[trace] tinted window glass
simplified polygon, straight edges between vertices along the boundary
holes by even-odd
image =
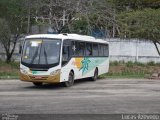
[[[86,56],[92,56],[92,44],[90,43],[86,43]]]
[[[104,56],[109,56],[109,49],[108,45],[104,45]]]
[[[103,44],[102,46],[102,44],[99,44],[99,56],[104,56]]]
[[[84,50],[85,46],[85,43],[83,42],[79,42],[79,46],[78,53],[79,51],[79,56],[84,56],[84,52],[85,48]]]
[[[49,40],[47,41],[48,40],[44,41],[43,42],[41,49],[40,60],[39,64],[51,64],[55,62],[56,63],[60,62],[59,61],[60,46],[60,43],[57,41],[53,41]]]
[[[93,45],[93,56],[98,56],[98,45],[99,44],[95,43]]]
[[[62,58],[62,65],[63,65],[69,61],[71,57],[71,44],[70,40],[64,40],[63,43]]]
[[[28,39],[30,40],[26,40],[25,43],[23,52],[22,61],[23,63],[39,65],[43,65],[58,64],[59,62],[60,50],[61,46],[61,42],[60,40],[52,39],[54,40],[45,39],[41,40],[43,39]]]
[[[74,55],[77,56],[84,56],[85,47],[85,43],[83,42],[77,42],[76,40],[75,44],[73,44],[72,48],[74,51]]]

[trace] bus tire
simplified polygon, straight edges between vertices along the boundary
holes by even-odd
[[[98,69],[96,68],[94,72],[94,76],[90,79],[93,81],[96,81],[98,77]]]
[[[66,87],[71,87],[74,83],[74,73],[71,71],[69,74],[69,76],[68,81],[64,82],[63,81],[63,86]]]
[[[36,86],[42,86],[43,83],[41,82],[34,82],[32,83]]]

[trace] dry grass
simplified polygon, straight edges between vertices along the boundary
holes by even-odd
[[[142,78],[147,77],[153,74],[154,73],[160,73],[160,64],[156,64],[152,62],[146,64],[138,63],[134,63],[130,62],[126,63],[122,62],[111,62],[110,64],[109,73],[101,76],[104,77],[133,77]]]
[[[9,77],[7,76],[18,76],[19,70],[19,63],[11,62],[13,63],[8,64],[2,61],[0,61],[0,78],[5,76]]]

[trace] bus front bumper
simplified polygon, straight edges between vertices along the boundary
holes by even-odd
[[[60,73],[57,74],[52,76],[50,75],[27,75],[20,72],[20,79],[21,81],[32,82],[36,82],[51,83],[59,83],[60,81]]]

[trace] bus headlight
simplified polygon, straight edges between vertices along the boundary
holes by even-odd
[[[28,72],[24,69],[21,68],[20,71],[24,74],[28,74]]]
[[[49,74],[52,76],[56,75],[60,73],[60,69],[53,71]]]

